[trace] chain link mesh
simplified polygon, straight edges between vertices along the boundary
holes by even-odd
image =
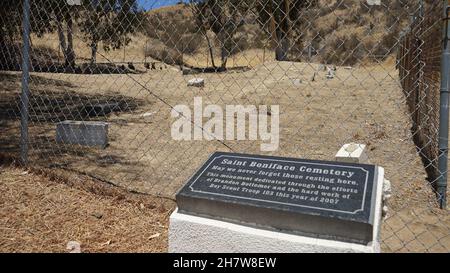
[[[170,1],[130,0],[31,0],[30,70],[29,139],[29,165],[47,170],[54,168],[87,175],[133,191],[171,198],[213,151],[260,153],[260,141],[205,140],[177,141],[171,137],[172,111],[177,104],[185,104],[193,108],[194,97],[201,97],[204,105],[280,105],[280,145],[277,151],[262,154],[331,160],[343,144],[353,142],[367,145],[370,162],[385,168],[387,177],[392,183],[392,196],[388,204],[389,210],[382,229],[382,249],[387,252],[450,252],[450,219],[448,211],[438,209],[434,187],[436,176],[441,41],[443,1],[309,0],[199,0],[181,1],[175,5]],[[0,153],[11,158],[18,158],[20,151],[20,97],[22,69],[22,1],[3,0],[0,4]],[[109,123],[109,145],[103,148],[64,144],[56,142],[56,125],[64,121],[96,121]],[[204,87],[190,87],[187,82],[195,78],[204,78]]]

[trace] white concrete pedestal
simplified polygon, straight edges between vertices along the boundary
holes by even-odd
[[[380,225],[381,221],[384,172],[384,168],[378,167],[378,173],[377,188],[375,204],[375,212],[373,236],[376,239],[368,245],[363,245],[330,240],[319,239],[266,230],[200,217],[178,213],[178,209],[170,216],[169,236],[169,252],[174,253],[257,253],[261,252],[266,253],[318,253],[337,252],[348,253],[352,252],[365,253],[375,253],[380,252]]]

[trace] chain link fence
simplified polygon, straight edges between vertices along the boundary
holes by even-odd
[[[442,37],[442,26],[441,21],[435,19],[442,17],[442,12],[444,9],[442,1],[438,2],[432,5],[425,5],[415,13],[413,22],[406,33],[401,42],[398,55],[398,67],[403,88],[407,101],[408,107],[413,119],[413,129],[415,142],[418,147],[422,157],[432,185],[436,187],[436,182],[439,175],[438,165],[439,149],[438,145],[439,125],[439,102],[441,71],[442,43],[438,42],[440,37]]]
[[[29,71],[28,138],[21,148],[28,147],[28,165],[45,170],[55,169],[89,176],[133,191],[171,198],[213,151],[224,151],[331,160],[343,144],[353,142],[367,145],[369,161],[386,169],[386,178],[392,182],[392,196],[388,203],[389,210],[382,229],[382,250],[388,252],[450,252],[450,217],[448,211],[439,209],[435,191],[439,113],[439,91],[443,1],[383,0],[253,0],[249,1],[219,0],[161,1],[139,0],[103,0],[91,1],[29,0],[31,35],[24,40],[29,42]],[[195,139],[180,141],[173,137],[174,109],[181,104],[192,110],[201,100],[201,106],[216,105],[225,109],[227,105],[279,105],[280,135],[278,149],[270,152],[260,151],[263,140]],[[23,2],[5,0],[0,3],[0,152],[5,157],[20,160],[22,88],[27,86],[22,58],[27,47],[23,42]],[[84,125],[89,123],[98,125],[93,131],[98,139],[104,138],[100,146],[89,146],[91,139],[79,139],[80,144],[69,144],[57,136],[58,127]],[[191,131],[206,128],[193,125]]]

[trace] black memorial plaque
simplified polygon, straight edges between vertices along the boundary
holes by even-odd
[[[377,173],[377,167],[372,165],[306,160],[300,159],[216,152],[207,161],[177,194],[176,198],[180,213],[184,213],[272,229],[285,231],[302,235],[366,244],[373,240],[373,228]]]

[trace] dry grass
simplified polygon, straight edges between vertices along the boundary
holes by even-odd
[[[323,39],[319,41],[337,63],[348,57],[357,57],[358,65],[352,68],[338,67],[336,79],[327,80],[324,71],[318,71],[320,59],[309,62],[275,62],[273,51],[254,48],[240,52],[229,58],[228,67],[250,66],[251,70],[240,73],[233,72],[198,75],[206,80],[205,88],[198,89],[190,88],[185,85],[194,76],[184,75],[175,66],[140,74],[118,75],[83,75],[47,73],[32,73],[31,90],[33,95],[30,130],[31,149],[30,158],[36,168],[57,167],[94,175],[128,190],[171,197],[213,151],[229,151],[217,142],[198,141],[186,142],[174,141],[170,135],[171,123],[170,108],[159,99],[171,105],[184,104],[192,106],[194,97],[202,96],[205,104],[229,105],[233,104],[280,105],[280,148],[275,155],[330,160],[343,143],[354,142],[367,144],[370,161],[385,168],[387,178],[392,181],[393,197],[389,202],[390,213],[382,230],[383,250],[388,251],[450,251],[450,213],[436,209],[436,200],[410,132],[411,119],[399,81],[393,57],[375,62],[366,58],[368,49],[378,54],[375,42],[388,45],[396,41],[386,36],[384,18],[380,12],[358,16],[351,13],[358,10],[357,1],[344,1],[349,9],[331,9],[337,1],[321,1],[327,4],[321,11],[310,10],[314,19],[308,36],[320,31]],[[67,241],[79,239],[85,251],[165,251],[167,247],[167,216],[174,204],[143,195],[130,194],[125,190],[95,182],[83,176],[72,176],[59,179],[38,175],[15,168],[3,167],[0,171],[0,213],[1,223],[0,250],[28,252],[41,251],[64,252]],[[56,114],[52,103],[44,104],[43,100],[52,97],[62,99],[65,107],[81,96],[97,104],[99,96],[109,100],[119,96],[136,99],[138,104],[135,110],[97,118],[110,123],[110,146],[103,151],[78,147],[60,147],[54,141],[55,123],[35,119],[43,113]],[[8,117],[0,122],[0,144],[2,152],[17,154],[17,138],[19,131],[17,116],[17,101],[20,84],[19,73],[1,73],[0,116]],[[153,49],[157,60],[162,58],[165,47],[161,41],[147,43],[147,37],[140,35],[133,38],[129,46],[121,50],[106,52],[99,48],[98,62],[136,62],[153,61],[144,55],[147,48]],[[195,67],[210,67],[211,61],[202,43],[195,53],[183,56],[183,62]],[[58,56],[57,35],[49,34],[41,38],[33,37],[33,46]],[[227,141],[227,145],[237,152],[260,153],[259,142],[241,141]],[[90,58],[90,49],[75,32],[75,47],[80,63]],[[77,107],[65,114],[67,119],[81,119]],[[178,10],[172,7],[154,11],[161,14]],[[351,52],[358,44],[366,46],[366,50]],[[219,51],[215,48],[216,66],[220,60]],[[150,240],[158,232],[162,236]],[[149,117],[143,118],[144,113],[152,113]],[[145,70],[141,64],[137,69]]]
[[[390,213],[383,225],[382,235],[383,251],[392,252],[450,252],[450,213],[437,209],[434,195],[426,179],[424,168],[413,142],[410,129],[411,123],[394,67],[395,61],[391,59],[381,65],[368,64],[348,70],[338,66],[337,79],[326,81],[325,72],[318,72],[315,82],[309,79],[319,65],[306,63],[270,62],[243,73],[202,74],[207,83],[204,89],[194,89],[186,87],[186,81],[191,78],[171,69],[136,75],[71,75],[33,73],[32,88],[34,94],[40,91],[68,94],[72,92],[89,97],[108,94],[123,95],[139,99],[140,103],[135,111],[115,114],[105,118],[111,124],[110,145],[106,150],[72,149],[59,147],[54,142],[54,123],[32,122],[30,132],[32,143],[31,159],[35,168],[52,165],[88,173],[109,181],[127,189],[146,193],[172,196],[212,152],[227,149],[215,142],[177,142],[170,138],[170,109],[137,85],[138,81],[173,105],[182,103],[191,104],[194,96],[203,96],[206,104],[279,104],[281,109],[281,146],[275,155],[330,160],[343,143],[353,141],[368,144],[368,154],[372,163],[385,167],[387,178],[392,182],[393,196],[389,204]],[[22,174],[22,170],[4,168],[0,175],[2,234],[0,246],[2,251],[64,251],[67,241],[80,240],[85,251],[165,251],[167,247],[167,214],[174,205],[170,202],[162,208],[156,200],[145,195],[135,195],[75,176],[64,179],[69,185],[62,185],[31,174]],[[16,121],[5,121],[5,134],[0,137],[4,149],[13,151],[19,133]],[[9,72],[3,78],[4,94],[14,95],[20,85],[20,78]],[[236,152],[260,153],[258,142],[227,142]],[[291,80],[300,78],[303,82],[301,87],[295,86]],[[143,119],[141,114],[154,111],[153,116]],[[148,240],[155,233],[162,233],[161,238]],[[103,214],[101,220],[92,215],[97,212]],[[3,105],[9,106],[12,101],[5,101]],[[143,201],[145,210],[139,209]]]
[[[82,252],[167,252],[167,234],[168,218],[173,202],[143,195],[132,194],[114,187],[93,181],[85,177],[75,176],[63,178],[55,174],[49,175],[37,174],[30,170],[5,166],[0,166],[0,252],[67,252],[66,246],[69,241],[77,241],[81,243]]]
[[[301,13],[302,24],[296,27],[301,32],[303,37],[300,43],[292,41],[290,59],[302,62],[308,58],[304,45],[312,43],[318,55],[312,58],[312,62],[332,63],[338,65],[354,65],[366,60],[375,61],[384,60],[394,53],[393,47],[397,42],[398,32],[405,27],[405,16],[409,18],[405,9],[396,7],[395,12],[399,16],[392,19],[394,11],[388,12],[383,12],[377,9],[369,10],[362,9],[360,2],[353,1],[322,1],[318,7],[312,7]],[[141,22],[142,34],[135,34],[128,45],[118,50],[105,51],[100,42],[97,58],[97,63],[124,63],[131,62],[138,63],[151,62],[156,60],[178,65],[182,63],[200,68],[212,66],[206,40],[197,27],[193,13],[187,5],[175,5],[150,11],[147,15],[147,20]],[[247,15],[249,23],[240,28],[234,36],[235,47],[227,65],[228,68],[246,66],[253,67],[274,59],[273,43],[268,42],[271,40],[264,32],[260,25],[251,20],[253,15],[250,11]],[[51,33],[40,37],[32,36],[33,47],[46,50],[53,56],[52,60],[63,62],[56,33]],[[79,64],[86,62],[91,58],[91,50],[79,30],[75,28],[74,34],[75,50]],[[220,66],[220,46],[215,34],[208,30],[208,35],[212,43],[216,65]],[[389,9],[393,8],[394,4],[389,4]]]

